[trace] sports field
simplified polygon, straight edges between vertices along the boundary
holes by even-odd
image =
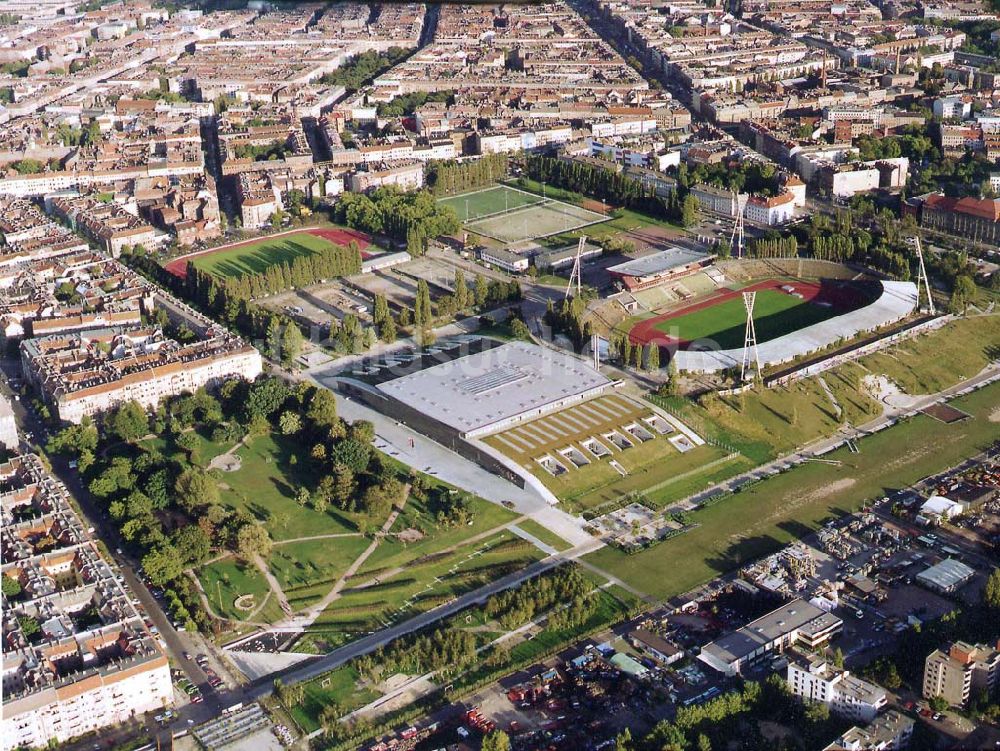
[[[232,277],[262,272],[271,266],[290,261],[297,257],[310,255],[335,246],[345,246],[354,241],[363,250],[371,245],[371,238],[367,235],[352,229],[333,227],[293,231],[218,247],[176,258],[166,264],[166,270],[182,278],[186,272],[187,263],[192,260],[196,267],[218,276]]]
[[[441,203],[454,209],[466,230],[505,243],[515,243],[565,232],[608,220],[606,215],[561,201],[548,198],[507,186],[499,185],[490,188],[441,199]]]
[[[742,291],[755,290],[754,321],[758,344],[812,325],[857,308],[870,301],[868,293],[862,286],[841,282],[819,282],[775,279],[757,283],[743,289],[723,289],[694,304],[635,322],[628,334],[633,342],[643,344],[656,340],[663,344],[677,342],[686,347],[696,343],[703,345],[710,342],[723,350],[742,346],[745,332],[746,314]]]

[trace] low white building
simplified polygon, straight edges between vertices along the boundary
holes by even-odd
[[[10,450],[16,450],[19,444],[19,436],[15,418],[11,404],[3,395],[0,395],[0,447],[5,447]]]
[[[750,221],[768,226],[773,226],[783,224],[789,221],[794,217],[795,205],[795,195],[788,190],[779,195],[771,197],[757,196],[752,196],[747,200],[745,218]]]
[[[939,495],[933,495],[921,506],[918,514],[917,521],[927,523],[945,521],[961,514],[966,510],[964,505]]]
[[[788,655],[788,663],[786,679],[791,693],[804,701],[825,704],[835,715],[859,722],[870,722],[887,703],[886,691],[878,686],[854,676],[848,671],[838,668],[819,656],[792,651]]]

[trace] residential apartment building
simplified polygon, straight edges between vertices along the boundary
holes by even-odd
[[[747,200],[745,210],[745,218],[750,221],[768,226],[773,226],[783,224],[789,221],[794,217],[795,205],[795,196],[789,191],[785,191],[777,196],[752,196]]]
[[[0,465],[0,508],[4,556],[1,575],[21,587],[17,595],[3,597],[3,711],[0,723],[1,751],[63,743],[86,732],[93,732],[172,705],[174,694],[168,661],[131,602],[132,594],[119,581],[70,505],[66,488],[47,473],[38,457],[28,453]]]
[[[887,702],[887,694],[881,687],[852,675],[849,671],[836,667],[821,656],[792,651],[788,653],[789,661],[786,678],[791,693],[806,702],[817,702],[826,705],[833,714],[859,722],[871,722]]]
[[[936,650],[926,657],[922,693],[925,698],[943,697],[950,705],[960,707],[965,706],[974,692],[982,690],[991,691],[996,687],[1000,670],[1000,642],[993,646],[955,642],[946,650]]]
[[[385,185],[394,185],[405,191],[418,189],[424,185],[423,163],[417,160],[405,162],[372,164],[359,169],[348,176],[348,182],[349,190],[353,192],[366,192]]]
[[[853,726],[832,743],[824,747],[821,751],[901,751],[909,746],[915,723],[913,719],[895,710],[890,710],[863,727]]]
[[[118,326],[36,338],[21,342],[21,362],[26,381],[35,387],[55,416],[62,420],[79,423],[85,415],[95,415],[133,399],[146,408],[155,406],[163,398],[205,386],[214,386],[237,376],[251,381],[262,372],[261,355],[256,349],[172,298],[157,294],[156,305],[166,310],[171,318],[181,317],[200,337],[187,345],[167,338],[159,328],[146,326]]]

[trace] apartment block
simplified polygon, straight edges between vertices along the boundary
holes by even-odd
[[[165,310],[170,318],[183,321],[199,336],[196,341],[182,344],[165,336],[162,330],[154,326],[115,326],[31,339],[21,342],[21,362],[26,381],[34,387],[55,415],[62,420],[79,423],[85,415],[95,415],[133,399],[145,407],[153,407],[163,398],[204,386],[214,386],[237,376],[251,381],[262,372],[262,361],[258,350],[174,299],[158,293],[155,304]]]
[[[974,692],[981,690],[991,691],[996,687],[1000,670],[1000,642],[993,646],[955,642],[945,650],[936,650],[926,657],[922,693],[925,698],[943,697],[950,705],[960,707],[965,706]]]
[[[47,473],[37,456],[20,455],[0,465],[0,542],[3,552],[2,576],[20,589],[13,595],[3,594],[3,681],[4,709],[0,725],[1,751],[63,743],[87,732],[97,731],[173,704],[173,689],[168,661],[131,602],[132,595],[104,559],[71,506],[66,489]]]
[[[791,650],[788,654],[789,661],[786,678],[791,693],[804,701],[821,703],[827,706],[833,714],[859,722],[871,722],[887,702],[886,692],[880,687],[853,675],[848,671],[838,668],[822,657]]]

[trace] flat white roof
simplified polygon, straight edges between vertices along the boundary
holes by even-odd
[[[679,247],[673,247],[612,266],[607,269],[608,272],[635,277],[646,277],[666,273],[676,268],[683,267],[696,262],[700,262],[710,257],[708,254]]]
[[[377,388],[389,396],[464,434],[485,429],[494,424],[521,416],[540,414],[556,403],[574,397],[580,397],[607,387],[612,382],[580,359],[526,342],[511,342],[492,349],[462,357],[380,384]]]

